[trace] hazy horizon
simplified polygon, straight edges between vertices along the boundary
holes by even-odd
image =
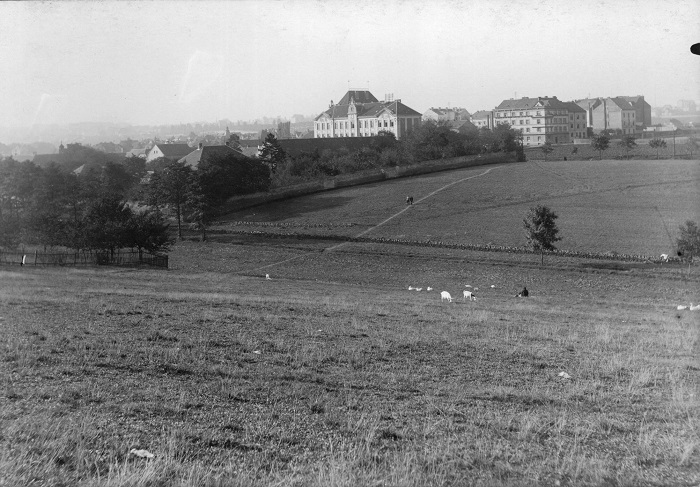
[[[361,1],[350,4],[304,0],[212,2],[164,1],[144,2],[0,2],[0,125],[8,127],[95,122],[123,123],[133,125],[162,125],[222,120],[252,120],[266,117],[318,114],[350,88],[368,89],[379,99],[390,93],[421,113],[433,106],[460,106],[472,111],[494,108],[504,99],[526,96],[555,96],[563,100],[597,96],[643,95],[652,106],[675,105],[679,99],[700,100],[700,57],[691,55],[689,47],[700,40],[700,4],[692,1],[603,1],[570,5],[552,1],[441,1],[429,2],[388,0],[380,4]]]

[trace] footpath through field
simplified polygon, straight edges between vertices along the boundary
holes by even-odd
[[[415,203],[420,203],[442,191],[450,187],[463,182],[469,180],[484,176],[491,172],[492,170],[500,168],[504,166],[494,166],[479,174],[465,177],[449,183],[416,200]],[[359,238],[364,236],[370,232],[387,223],[412,208],[411,204],[377,224],[352,237]],[[259,271],[283,264],[295,260],[308,256],[306,254],[302,254],[284,260],[253,269],[243,272],[252,272]],[[350,243],[348,242],[342,242],[326,248],[322,251],[332,251]]]

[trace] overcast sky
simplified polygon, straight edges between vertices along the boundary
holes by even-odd
[[[415,0],[349,1],[261,0],[220,2],[159,1],[147,2],[0,2],[0,125],[8,126],[89,121],[107,121],[146,124],[252,119],[267,116],[321,113],[332,100],[339,100],[349,88],[368,88],[379,99],[390,93],[421,113],[431,106],[462,106],[471,111],[491,109],[507,97],[554,96],[564,100],[594,96],[644,95],[653,106],[676,103],[680,98],[700,101],[700,57],[691,55],[689,47],[700,40],[700,2],[693,0],[518,1],[478,0],[465,1]]]

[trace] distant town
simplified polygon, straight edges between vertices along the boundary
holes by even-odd
[[[274,134],[278,140],[371,137],[383,132],[390,132],[399,140],[424,121],[446,124],[457,133],[508,124],[520,134],[523,146],[539,146],[545,144],[588,144],[592,135],[604,132],[612,136],[630,135],[641,138],[673,133],[680,130],[695,131],[700,125],[700,113],[694,100],[679,100],[675,106],[651,107],[643,95],[586,98],[567,101],[559,100],[556,95],[505,99],[494,108],[471,111],[461,107],[431,107],[420,113],[392,94],[386,94],[381,101],[368,90],[349,89],[337,103],[332,102],[317,115],[297,114],[291,117],[266,117],[249,121],[224,119],[215,122],[187,123],[172,125],[144,126],[110,123],[83,123],[37,126],[29,128],[0,128],[0,155],[20,161],[32,161],[39,165],[46,164],[65,148],[64,144],[77,143],[114,156],[138,157],[149,160],[164,156],[162,146],[178,160],[201,146],[225,145],[232,135],[237,139],[236,149],[249,156],[257,156],[260,145],[268,134]]]

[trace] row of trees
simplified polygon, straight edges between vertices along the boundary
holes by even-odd
[[[368,169],[419,163],[423,161],[486,153],[507,152],[518,152],[520,160],[524,160],[524,154],[519,134],[508,125],[501,125],[492,130],[486,128],[466,130],[460,132],[454,131],[448,123],[428,121],[398,141],[391,132],[381,132],[372,144],[355,151],[350,151],[346,149],[318,151],[292,156],[285,153],[273,135],[269,134],[263,143],[261,151],[261,159],[268,163],[273,172],[273,185],[279,186]]]
[[[127,159],[124,164],[110,163],[85,170],[78,175],[55,162],[44,168],[29,162],[19,163],[10,158],[0,161],[0,247],[14,248],[20,244],[62,247],[78,250],[114,251],[121,248],[131,248],[153,252],[166,251],[173,242],[167,221],[168,213],[172,211],[178,225],[178,236],[182,237],[182,222],[202,231],[202,237],[206,240],[206,229],[225,201],[231,196],[270,189],[270,172],[267,165],[235,153],[229,156],[213,157],[201,163],[196,171],[186,165],[165,160],[154,160],[151,167],[155,168],[149,184],[141,184],[143,171],[135,169]]]

